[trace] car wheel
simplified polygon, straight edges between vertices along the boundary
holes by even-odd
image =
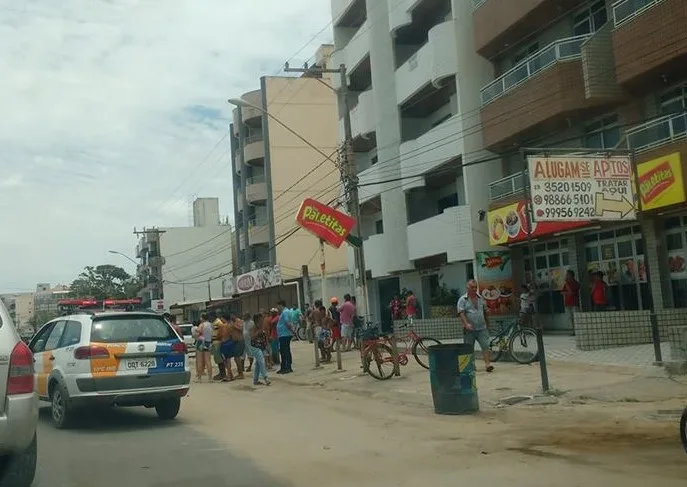
[[[69,406],[67,394],[63,386],[58,383],[54,388],[51,394],[51,416],[53,425],[58,429],[64,429],[68,427],[71,421],[71,410]]]
[[[20,453],[8,457],[4,462],[5,463],[2,476],[0,479],[0,487],[30,487],[33,482],[35,476],[37,459],[37,436],[34,434],[33,440],[27,449]]]
[[[160,402],[155,405],[155,407],[158,417],[163,420],[172,420],[177,416],[180,409],[181,401],[180,396],[175,398],[167,399]]]

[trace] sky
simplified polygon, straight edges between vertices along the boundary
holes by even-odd
[[[233,217],[228,129],[232,111],[226,100],[259,87],[259,76],[278,74],[285,60],[296,66],[311,58],[319,44],[332,42],[329,0],[0,0],[0,213],[0,293],[34,290],[37,282],[70,283],[86,265],[117,264],[134,273],[134,264],[107,250],[115,250],[134,257],[134,227],[187,225],[192,197],[219,197],[221,214]]]

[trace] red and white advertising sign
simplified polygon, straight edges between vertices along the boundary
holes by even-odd
[[[296,220],[299,225],[327,243],[335,248],[339,248],[346,239],[354,227],[356,222],[354,218],[331,207],[315,200],[308,198],[303,201],[297,213]]]

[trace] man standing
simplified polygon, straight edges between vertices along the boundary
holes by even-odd
[[[344,294],[344,302],[339,310],[341,325],[341,334],[343,341],[343,347],[344,351],[351,351],[354,327],[353,321],[356,314],[356,308],[352,301],[350,294]]]
[[[232,356],[237,368],[237,379],[244,379],[245,355],[246,350],[243,332],[243,321],[234,315],[230,317],[230,323],[229,321],[231,339],[234,343],[233,354]],[[230,369],[231,367],[230,363],[228,363],[226,368]],[[251,315],[247,313],[246,315],[250,319]]]
[[[575,274],[573,270],[568,270],[566,273],[566,277],[562,288],[562,292],[564,299],[564,304],[568,318],[569,318],[570,324],[572,331],[572,335],[575,335],[574,320],[574,312],[578,311],[580,284],[575,278]]]
[[[278,301],[278,308],[280,313],[277,325],[277,331],[279,342],[279,351],[281,358],[281,366],[277,374],[287,374],[293,372],[292,367],[291,342],[294,334],[294,327],[292,321],[292,315],[290,311],[286,306],[285,301]]]
[[[224,380],[226,376],[225,362],[220,349],[222,342],[220,334],[223,324],[222,320],[218,316],[212,315],[210,317],[212,324],[212,339],[211,352],[214,360],[218,367],[219,373],[212,380]]]
[[[478,293],[478,284],[473,278],[467,282],[467,290],[466,294],[460,297],[457,304],[457,310],[464,329],[464,343],[474,347],[475,341],[479,343],[483,356],[487,372],[492,372],[494,369],[490,362],[488,323],[485,304],[482,298]]]
[[[231,359],[234,355],[235,343],[232,338],[231,326],[230,319],[224,315],[219,321],[220,322],[218,332],[219,348],[219,352],[221,359],[222,376],[220,380],[227,382],[234,380],[231,364]]]

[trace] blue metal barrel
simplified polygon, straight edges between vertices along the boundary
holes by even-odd
[[[448,344],[436,345],[428,347],[430,379],[434,407],[436,414],[451,414],[455,415],[475,413],[479,411],[479,402],[476,381],[476,371],[473,345],[459,344]]]

